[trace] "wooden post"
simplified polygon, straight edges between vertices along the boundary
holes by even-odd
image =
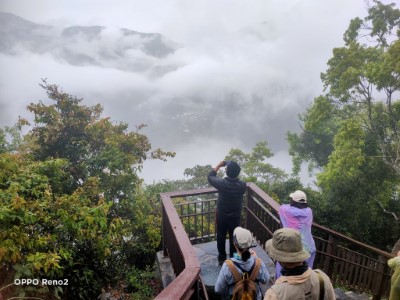
[[[377,272],[378,270],[379,274],[378,272],[374,281],[376,282],[374,289],[373,296],[373,300],[380,300],[384,293],[386,288],[384,272],[388,269],[387,263],[387,259],[383,256],[379,256],[378,260],[379,264]]]
[[[249,200],[251,196],[251,192],[252,193],[248,187],[247,188],[247,197],[244,198],[243,202],[243,206],[245,206],[249,208]],[[248,225],[249,212],[248,214],[247,210],[244,210],[245,213],[244,220],[243,224],[244,228],[248,228],[249,224]]]
[[[327,255],[324,262],[323,271],[331,278],[332,278],[333,270],[333,266],[331,266],[331,254],[332,256],[335,255],[336,257],[336,248],[337,250],[336,242],[336,238],[332,235],[330,234],[328,239],[328,243],[326,253]]]

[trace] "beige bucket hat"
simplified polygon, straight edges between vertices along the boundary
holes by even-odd
[[[283,228],[275,231],[272,238],[266,242],[266,249],[271,258],[281,262],[300,262],[307,259],[311,256],[307,251],[303,249],[301,238],[299,231],[289,228]]]

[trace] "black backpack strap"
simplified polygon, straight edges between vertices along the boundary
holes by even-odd
[[[240,265],[240,264],[234,261],[232,261],[236,267],[242,271],[242,273],[248,273],[250,275],[252,272],[255,266],[256,262],[255,260],[253,264],[251,267],[248,271],[244,270]]]

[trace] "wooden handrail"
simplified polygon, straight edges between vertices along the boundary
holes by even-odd
[[[394,256],[390,253],[363,243],[323,226],[313,222],[313,228],[318,234],[314,235],[314,240],[318,241],[316,261],[314,261],[314,266],[321,268],[339,284],[354,288],[362,281],[356,274],[362,269],[368,273],[368,283],[367,288],[357,287],[361,291],[367,291],[372,293],[374,299],[380,299],[383,295],[388,293],[388,284],[390,284],[390,271],[386,263],[386,260]],[[266,215],[259,210],[270,211],[278,216],[280,205],[274,201],[271,197],[251,182],[248,186],[249,190],[248,194],[252,196],[248,198],[252,206],[248,208],[254,211],[246,215],[246,222],[256,231],[260,229],[260,225],[268,221],[269,225],[275,228],[281,225],[273,216],[266,219]],[[272,237],[271,230],[267,229],[268,235],[262,234],[263,241]],[[355,264],[360,260],[364,261],[363,265]],[[353,268],[359,270],[353,273]],[[358,250],[353,250],[347,249],[348,247]],[[352,259],[345,259],[350,256]],[[260,218],[256,215],[260,213]],[[327,240],[321,237],[327,237]],[[250,217],[251,223],[248,222]],[[370,253],[367,256],[366,252]]]
[[[313,222],[313,226],[330,234],[336,237],[338,237],[351,243],[361,247],[369,250],[387,258],[391,258],[395,256],[394,255],[377,248],[373,247],[346,236],[340,233],[330,229],[317,223]],[[263,190],[253,183],[247,183],[248,187],[252,189],[255,193],[261,196],[268,204],[270,206],[274,209],[278,214],[280,205],[267,194]]]
[[[336,237],[338,237],[351,243],[358,246],[373,252],[377,253],[377,254],[389,259],[393,257],[394,257],[394,255],[385,251],[363,243],[339,233],[317,223],[313,222],[313,226],[330,234]]]
[[[208,194],[216,193],[218,191],[214,188],[206,188],[202,189],[198,189],[182,191],[169,192],[161,194],[161,197],[170,198],[184,197],[191,196],[201,195]]]
[[[385,261],[393,256],[392,254],[360,242],[314,222],[313,228],[329,239],[327,240],[318,235],[315,236],[321,244],[328,248],[317,249],[322,259],[322,266],[327,273],[333,272],[339,277],[342,271],[337,269],[341,261],[345,264],[360,268],[364,268],[370,272],[377,274],[375,286],[369,285],[369,290],[374,292],[374,299],[379,299],[384,293],[386,284],[390,279]],[[217,189],[211,188],[186,191],[180,191],[161,194],[164,212],[163,218],[168,218],[171,233],[176,241],[180,252],[179,260],[184,260],[184,267],[178,266],[177,278],[155,298],[158,299],[196,299],[196,294],[200,280],[200,266],[191,244],[190,239],[201,241],[203,237],[197,235],[196,230],[194,236],[188,236],[181,222],[181,218],[185,218],[190,229],[189,218],[193,218],[196,227],[196,216],[204,213],[194,210],[182,216],[178,216],[177,212],[172,202],[172,198],[204,195],[217,193]],[[247,183],[247,205],[244,209],[245,220],[244,224],[253,228],[255,234],[259,234],[262,242],[271,237],[274,230],[280,227],[280,222],[278,214],[280,205],[254,183]],[[366,256],[360,252],[352,251],[353,255],[363,256],[373,265],[377,264],[380,269],[370,268],[370,264],[359,265],[356,261],[347,259],[347,256],[339,257],[340,253],[335,251],[346,251],[350,253],[349,249],[344,248],[347,244],[370,252],[373,256]],[[176,206],[181,206],[199,202],[195,201],[182,204]],[[341,280],[354,280],[346,275]],[[206,211],[205,214],[209,215],[211,211]],[[163,240],[167,239],[163,235]]]
[[[186,299],[188,294],[190,294],[190,290],[199,278],[200,274],[200,266],[197,257],[176,211],[171,199],[171,193],[164,194],[160,194],[166,215],[170,222],[173,234],[176,239],[181,254],[182,254],[185,266],[184,270],[177,276],[175,280],[164,289],[155,299],[161,300],[162,299]]]
[[[247,183],[247,186],[263,199],[268,205],[274,209],[276,213],[278,213],[280,205],[271,197],[264,191],[255,184],[251,182],[252,183]]]

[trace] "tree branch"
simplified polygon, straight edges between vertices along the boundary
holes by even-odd
[[[374,201],[378,203],[381,208],[385,213],[393,216],[396,222],[399,222],[400,220],[400,219],[395,213],[387,211],[383,206],[381,202],[376,199],[373,199]]]

